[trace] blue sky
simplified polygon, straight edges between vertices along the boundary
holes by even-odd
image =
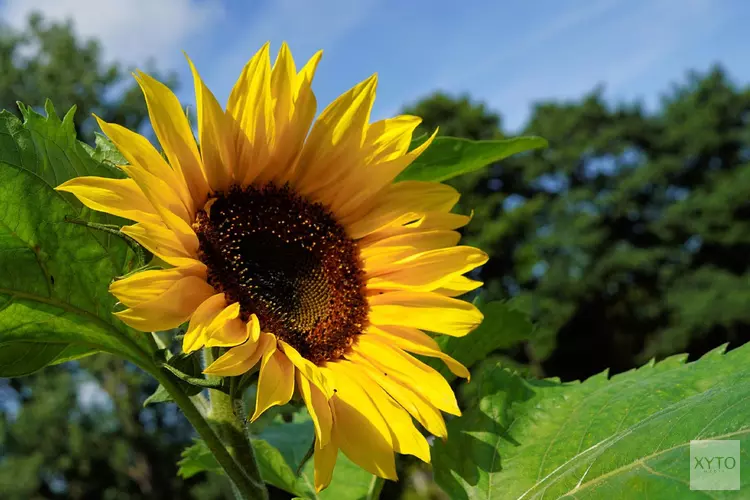
[[[192,103],[192,83],[180,50],[187,50],[217,97],[224,101],[244,63],[267,40],[271,40],[274,53],[283,39],[289,43],[299,65],[318,49],[325,51],[314,85],[321,106],[373,72],[380,73],[378,97],[373,114],[375,119],[394,114],[405,104],[438,89],[454,93],[466,92],[502,113],[506,128],[513,131],[524,123],[533,102],[546,99],[575,98],[603,83],[608,97],[615,100],[642,98],[650,107],[657,104],[659,94],[684,77],[686,69],[707,70],[714,61],[724,64],[737,83],[750,83],[750,67],[746,56],[750,40],[746,20],[750,18],[750,2],[725,0],[536,0],[532,2],[500,0],[456,1],[295,0],[0,0],[0,17],[18,26],[30,10],[39,9],[54,19],[72,18],[81,34],[101,38],[106,55],[142,67],[150,56],[162,67],[176,70],[181,78],[180,98]]]

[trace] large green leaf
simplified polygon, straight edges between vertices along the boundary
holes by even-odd
[[[477,170],[515,154],[530,150],[547,147],[547,141],[540,137],[529,136],[500,140],[492,140],[476,141],[451,137],[437,137],[427,149],[403,172],[399,176],[397,180],[442,181]]]
[[[511,347],[522,341],[530,338],[533,328],[527,316],[520,311],[515,309],[510,301],[494,301],[478,306],[484,315],[484,319],[480,326],[468,335],[464,337],[438,336],[436,340],[440,346],[442,351],[456,359],[468,368],[497,350]],[[455,376],[442,363],[431,359],[429,363],[439,371],[449,381],[453,380]]]
[[[473,383],[479,385],[480,400],[460,417],[449,422],[449,438],[446,443],[436,442],[433,454],[435,478],[451,498],[534,499],[548,498],[593,499],[674,499],[707,498],[706,492],[690,490],[690,441],[697,439],[731,439],[741,441],[741,467],[747,471],[750,440],[750,381],[750,344],[725,354],[721,347],[693,363],[685,364],[685,356],[681,355],[609,378],[605,372],[582,383],[561,383],[552,380],[527,381],[499,366],[486,366]],[[710,498],[739,498],[736,491],[710,491]],[[750,488],[750,475],[743,473],[741,489]]]
[[[85,175],[110,176],[121,175],[115,167],[93,159],[75,136],[72,109],[61,121],[48,101],[46,118],[21,104],[24,123],[6,111],[0,114],[0,352],[0,374],[24,374],[42,367],[46,363],[66,358],[66,352],[79,355],[98,350],[115,353],[142,364],[148,362],[150,347],[144,335],[129,329],[111,315],[116,300],[106,291],[111,280],[127,271],[132,262],[132,255],[123,241],[111,234],[68,222],[67,217],[100,223],[117,224],[123,220],[87,210],[72,196],[55,191],[54,187],[71,178]],[[13,355],[24,357],[20,363],[13,361]]]

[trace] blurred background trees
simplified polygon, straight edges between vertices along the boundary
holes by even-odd
[[[487,298],[513,298],[532,314],[538,326],[533,342],[505,354],[534,366],[537,375],[558,376],[566,380],[586,378],[605,369],[617,373],[675,353],[688,352],[694,357],[726,342],[736,346],[750,339],[750,274],[748,270],[750,240],[750,87],[737,87],[719,66],[705,73],[689,73],[685,81],[672,87],[652,113],[637,104],[610,104],[598,88],[578,101],[537,103],[522,133],[547,138],[550,148],[509,159],[496,166],[452,181],[463,194],[459,207],[466,213],[474,209],[474,218],[465,231],[466,241],[487,250],[492,259],[479,271]],[[423,129],[475,139],[504,136],[499,116],[466,97],[452,97],[437,93],[405,109],[424,117]]]
[[[565,380],[582,379],[608,368],[617,373],[675,353],[688,352],[695,357],[727,341],[736,346],[750,339],[750,276],[748,268],[750,249],[750,86],[736,86],[720,67],[704,73],[692,73],[668,90],[657,109],[647,111],[639,104],[612,104],[599,88],[575,101],[537,103],[525,128],[512,134],[536,134],[548,139],[550,148],[512,158],[490,168],[451,181],[463,194],[458,210],[475,215],[465,232],[465,242],[485,249],[492,258],[478,273],[485,284],[481,293],[490,299],[511,299],[528,310],[538,324],[533,340],[497,355],[527,366],[536,376],[559,376]],[[48,369],[31,377],[0,381],[0,491],[6,499],[230,498],[222,480],[200,474],[185,482],[177,478],[175,463],[192,438],[191,428],[170,404],[142,408],[143,401],[155,388],[153,381],[126,363],[103,355]],[[49,97],[61,113],[76,104],[76,126],[83,141],[91,142],[95,128],[90,113],[132,128],[145,128],[147,112],[139,90],[122,65],[104,61],[96,41],[77,39],[69,24],[52,24],[35,15],[23,33],[0,27],[0,107],[15,112],[17,100],[40,108]],[[471,97],[436,93],[406,107],[405,111],[424,117],[423,132],[439,126],[441,134],[477,139],[504,138],[501,115]]]
[[[16,102],[20,101],[42,109],[46,98],[50,98],[61,114],[76,105],[75,125],[81,139],[92,142],[94,131],[98,129],[91,115],[95,113],[106,121],[118,123],[133,129],[138,129],[148,120],[147,109],[140,90],[131,75],[129,69],[116,62],[108,62],[104,60],[100,46],[96,40],[81,40],[76,37],[71,23],[46,23],[40,14],[34,14],[29,19],[28,26],[22,33],[0,24],[0,107],[18,114]],[[149,63],[146,68],[142,68],[172,86],[176,85],[175,76],[161,74]]]

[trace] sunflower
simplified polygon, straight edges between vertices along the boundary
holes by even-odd
[[[316,100],[310,85],[322,53],[315,54],[299,72],[285,43],[272,67],[267,44],[246,64],[223,110],[188,58],[195,81],[198,144],[178,99],[166,86],[140,71],[135,76],[145,96],[150,119],[163,155],[144,137],[121,126],[98,120],[101,128],[127,160],[125,179],[78,177],[57,187],[76,196],[87,207],[135,221],[121,230],[155,255],[161,265],[113,282],[110,289],[125,309],[114,314],[139,331],[167,330],[189,322],[181,347],[186,353],[217,346],[223,354],[205,369],[206,374],[235,377],[258,369],[257,397],[253,420],[270,407],[287,403],[297,394],[307,406],[315,427],[315,483],[318,491],[329,484],[339,450],[372,474],[396,480],[394,451],[430,461],[430,447],[415,421],[431,434],[445,439],[447,432],[441,412],[460,415],[453,391],[441,375],[409,353],[442,359],[457,376],[469,377],[466,368],[442,352],[428,332],[454,336],[465,336],[482,321],[482,314],[470,303],[454,298],[482,284],[463,275],[487,261],[485,252],[457,244],[460,237],[456,229],[468,223],[468,216],[450,213],[460,196],[454,188],[433,182],[393,181],[433,140],[434,136],[409,152],[412,134],[421,119],[405,115],[369,123],[377,81],[376,74],[350,89],[316,116]]]

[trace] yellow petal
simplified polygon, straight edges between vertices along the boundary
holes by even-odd
[[[430,250],[455,246],[460,239],[460,235],[457,231],[443,230],[432,230],[428,231],[413,231],[371,242],[359,240],[360,256],[363,261],[365,272],[369,275],[377,275],[378,271],[391,267],[397,261]]]
[[[156,299],[170,288],[178,281],[187,276],[194,276],[206,280],[206,265],[196,261],[194,265],[175,268],[143,271],[112,283],[109,288],[110,292],[117,297],[119,301],[127,307],[132,307]]]
[[[321,391],[322,391],[327,401],[334,394],[327,380],[323,374],[315,364],[302,357],[296,349],[282,340],[278,340],[279,346],[289,359],[301,373]]]
[[[293,117],[294,111],[295,85],[297,74],[295,64],[290,50],[286,42],[282,42],[278,55],[271,72],[271,90],[275,104],[274,109],[274,120],[276,124],[287,124]]]
[[[119,125],[106,122],[95,116],[102,131],[110,138],[117,148],[131,165],[121,167],[139,186],[156,210],[164,219],[164,211],[169,211],[189,225],[192,215],[192,201],[187,186],[178,177],[154,147],[146,138]]]
[[[86,206],[94,210],[108,213],[138,222],[161,223],[161,218],[135,182],[131,179],[113,179],[89,176],[73,178],[54,189],[72,193]]]
[[[294,111],[292,119],[285,125],[277,120],[277,132],[269,167],[260,174],[258,178],[259,183],[274,181],[280,186],[290,181],[297,168],[297,162],[317,110],[317,102],[311,86],[316,69],[322,55],[321,50],[314,55],[297,75],[294,88]]]
[[[389,186],[377,196],[373,206],[366,207],[366,213],[362,214],[357,213],[341,219],[342,223],[347,226],[351,237],[357,239],[389,226],[396,226],[415,221],[424,216],[426,212],[439,211],[449,211],[459,199],[460,195],[455,189],[447,185],[438,183],[415,181],[402,181]]]
[[[364,262],[366,270],[370,272],[378,265],[380,261],[386,258],[392,262],[424,251],[455,246],[460,240],[460,233],[449,230],[431,230],[427,231],[418,231],[396,235],[373,242],[360,241],[360,255]]]
[[[437,230],[454,230],[464,226],[471,220],[470,216],[445,212],[434,211],[430,212],[425,212],[422,217],[413,221],[400,225],[385,227],[368,235],[359,241],[360,245],[364,246],[372,244],[391,237],[411,235],[426,231]]]
[[[334,415],[333,440],[348,457],[359,466],[371,473],[387,479],[396,480],[395,460],[393,452],[393,441],[389,427],[366,392],[339,366],[342,362],[329,363],[323,371],[330,371],[335,381],[336,393],[331,400]]]
[[[466,335],[480,324],[483,319],[483,315],[473,304],[460,300],[447,297],[431,292],[419,292],[398,291],[369,296],[370,311],[369,320],[375,326],[390,325],[411,327],[458,337]]]
[[[193,201],[193,208],[202,207],[206,200],[209,189],[202,167],[198,149],[186,115],[178,99],[168,87],[143,72],[138,72],[136,79],[144,94],[151,122],[157,137],[171,165],[178,176],[187,186]]]
[[[268,43],[266,43],[244,67],[240,77],[233,88],[228,103],[227,110],[239,126],[239,134],[236,138],[236,149],[238,156],[235,175],[236,179],[244,185],[251,183],[266,166],[269,155],[269,145],[273,139],[274,129],[274,121],[271,91],[271,72]]]
[[[378,269],[369,270],[367,281],[367,287],[371,290],[408,290],[428,292],[436,289],[451,281],[452,277],[466,273],[487,262],[488,258],[487,254],[477,248],[466,246],[458,246],[449,248],[430,250],[384,265]]]
[[[195,251],[189,251],[185,247],[172,231],[161,225],[141,223],[121,228],[121,232],[131,237],[155,255],[166,262],[175,266],[189,266],[196,265],[197,261],[197,256]],[[196,241],[194,245],[197,249],[197,237],[194,235]]]
[[[190,223],[192,214],[183,215],[179,213],[183,206],[182,202],[178,199],[163,180],[144,170],[130,166],[120,166],[138,185],[159,214],[164,225],[170,229],[185,248],[191,251],[197,250],[198,242]]]
[[[318,447],[317,442],[314,452],[314,483],[316,492],[320,492],[330,484],[338,455],[338,448],[332,440],[325,445]]]
[[[261,332],[260,327],[260,323],[258,318],[255,314],[251,314],[248,320],[247,325],[247,329],[249,338],[252,342],[256,342],[259,340]]]
[[[210,188],[215,191],[226,191],[232,182],[235,160],[234,141],[232,119],[227,116],[214,96],[204,83],[191,60],[186,57],[191,68],[194,81],[200,150],[205,174]]]
[[[341,218],[345,218],[372,199],[388,185],[418,157],[423,151],[429,147],[436,136],[437,130],[429,139],[409,153],[380,163],[371,164],[363,168],[354,169],[346,182],[342,183],[333,197],[334,201],[330,204],[332,211]]]
[[[249,341],[239,346],[231,348],[203,371],[203,374],[219,376],[239,376],[251,370],[258,362],[266,351],[273,346],[275,348],[276,339],[274,335],[266,333],[261,333],[257,343]]]
[[[451,277],[451,280],[444,284],[439,288],[433,291],[437,293],[450,297],[456,297],[465,294],[482,286],[484,282],[470,279],[464,276],[459,275]]]
[[[445,412],[455,415],[460,415],[455,396],[449,384],[437,371],[406,353],[379,340],[376,336],[368,335],[361,335],[352,353],[346,357],[356,362],[359,360],[358,356],[364,357],[374,366],[383,370],[387,377],[391,377],[404,384],[408,384],[413,390],[421,395],[437,408]]]
[[[248,328],[247,324],[239,318],[240,310],[240,304],[236,302],[229,305],[217,315],[203,333],[206,347],[232,347],[243,343],[248,339],[251,328]]]
[[[338,363],[341,370],[348,373],[351,378],[357,382],[370,398],[390,429],[394,450],[403,454],[411,454],[426,462],[430,462],[430,452],[429,445],[424,437],[415,427],[411,418],[405,410],[399,405],[377,384],[364,372],[355,365],[347,362]]]
[[[203,333],[217,315],[226,308],[226,299],[224,293],[218,293],[208,298],[197,307],[191,319],[187,330],[183,338],[182,350],[187,353],[197,350],[205,345],[205,341]]]
[[[193,276],[187,276],[174,283],[169,289],[157,298],[120,312],[114,313],[118,318],[130,326],[141,331],[155,331],[175,328],[189,319],[200,304],[215,293],[212,287],[203,279]]]
[[[374,99],[377,82],[377,75],[373,75],[348,91],[331,103],[320,115],[314,125],[305,143],[298,166],[298,172],[294,184],[302,194],[309,195],[325,186],[337,183],[357,166],[361,165],[361,148]]]
[[[399,326],[370,326],[367,333],[379,336],[389,342],[389,343],[409,352],[429,357],[435,357],[444,361],[449,370],[457,376],[469,379],[470,373],[463,365],[451,357],[441,351],[437,342],[428,335],[418,329]]]
[[[422,425],[430,433],[441,438],[447,438],[447,429],[441,412],[420,395],[413,390],[410,385],[403,384],[392,377],[388,377],[386,373],[362,357],[358,355],[356,364],[358,368],[367,372],[373,380],[377,383]]]
[[[297,387],[307,407],[314,424],[316,436],[316,444],[323,447],[329,443],[331,435],[331,430],[333,423],[333,417],[326,397],[315,385],[310,383],[308,379],[298,371],[297,374]]]
[[[375,122],[368,126],[365,141],[366,147],[370,149],[367,153],[367,163],[372,164],[384,162],[400,157],[407,153],[412,137],[413,132],[422,121],[420,117],[408,115],[401,115]]]
[[[253,314],[247,324],[239,318],[240,310],[240,304],[236,302],[227,305],[227,297],[222,293],[209,298],[198,307],[191,320],[188,330],[183,339],[183,351],[191,352],[202,347],[232,347],[243,343],[249,338],[251,330],[257,328],[257,317]]]
[[[272,344],[262,357],[257,389],[255,410],[251,418],[251,422],[256,420],[264,411],[273,406],[286,404],[291,400],[294,390],[294,382],[295,368],[286,355]]]

